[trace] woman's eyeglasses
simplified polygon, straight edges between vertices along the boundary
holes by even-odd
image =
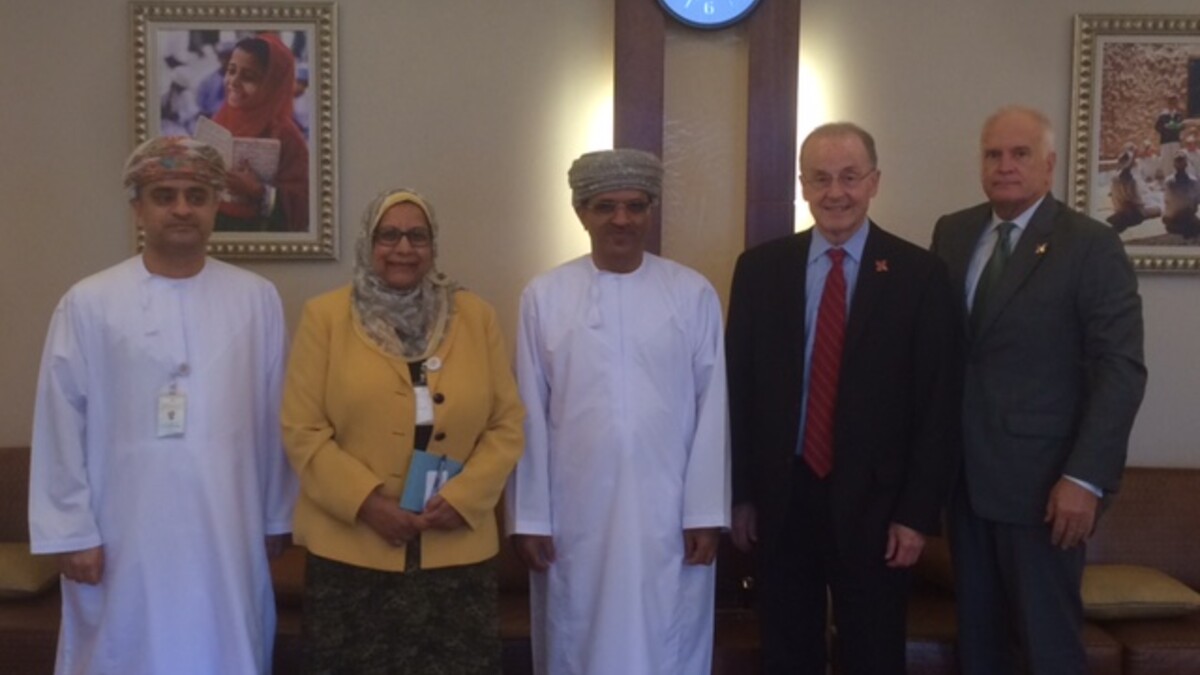
[[[431,245],[432,237],[430,230],[423,228],[418,228],[405,231],[397,228],[381,228],[376,231],[373,240],[376,246],[396,247],[406,237],[411,247],[416,248],[424,248]]]

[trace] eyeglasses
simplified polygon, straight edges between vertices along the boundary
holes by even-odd
[[[405,231],[397,228],[383,228],[376,231],[373,241],[376,246],[394,247],[399,245],[400,241],[406,238],[412,248],[424,248],[430,246],[432,241],[432,235],[430,230],[426,228],[417,228]]]
[[[646,200],[619,201],[611,200],[601,200],[587,205],[586,209],[592,213],[601,216],[614,216],[622,207],[628,215],[635,216],[645,214],[651,208],[651,203]]]
[[[876,173],[875,168],[862,173],[847,171],[835,176],[825,173],[817,173],[811,177],[801,175],[801,182],[809,188],[819,191],[828,191],[835,183],[844,190],[854,190]]]

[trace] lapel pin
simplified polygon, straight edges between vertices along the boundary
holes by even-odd
[[[875,260],[875,271],[878,273],[886,272],[889,271],[888,265],[888,261],[885,259]]]
[[[1035,250],[1036,254],[1040,256],[1045,254],[1048,250],[1048,243],[1043,242],[1038,245]]]
[[[442,365],[440,358],[436,356],[432,356],[426,360],[424,366],[426,371],[435,372],[439,371]]]

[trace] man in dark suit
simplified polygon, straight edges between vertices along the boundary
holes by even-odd
[[[934,231],[933,250],[947,262],[968,332],[963,403],[963,471],[954,491],[949,521],[955,566],[960,658],[966,675],[1024,673],[1066,675],[1085,672],[1080,591],[1085,543],[1093,528],[1101,499],[1116,492],[1125,462],[1129,434],[1145,387],[1141,306],[1136,278],[1119,238],[1110,228],[1068,208],[1049,194],[1055,162],[1051,127],[1042,113],[1012,106],[989,117],[982,132],[982,183],[989,202],[940,218]]]
[[[839,123],[819,127],[803,142],[800,155],[802,190],[816,223],[813,229],[764,244],[741,254],[734,273],[727,332],[734,484],[733,541],[742,550],[756,549],[765,672],[825,674],[827,593],[831,591],[838,638],[837,659],[844,673],[904,673],[905,664],[905,617],[910,568],[922,553],[926,535],[939,531],[939,515],[954,470],[958,447],[959,326],[945,266],[933,255],[886,232],[868,220],[867,209],[880,181],[873,138],[855,124]]]

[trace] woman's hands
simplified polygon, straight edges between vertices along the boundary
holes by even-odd
[[[358,512],[358,519],[365,523],[392,546],[402,546],[414,538],[424,529],[421,517],[400,508],[396,498],[387,496],[382,493],[382,486],[378,486],[364,501]]]
[[[439,495],[434,495],[427,503],[424,511],[420,517],[424,519],[428,528],[446,530],[450,530],[466,526],[466,521],[452,506]]]
[[[423,513],[415,514],[400,508],[396,498],[384,495],[380,485],[364,501],[358,512],[358,519],[366,524],[392,546],[402,547],[426,529],[451,530],[466,526],[466,522],[453,506],[439,495],[435,495],[427,504]]]

